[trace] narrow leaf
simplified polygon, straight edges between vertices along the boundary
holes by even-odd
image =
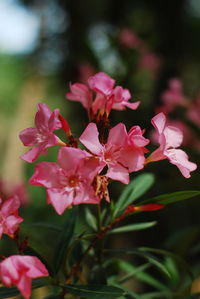
[[[67,211],[67,218],[65,223],[60,234],[60,235],[55,252],[54,261],[55,269],[54,267],[55,274],[58,272],[61,266],[66,253],[66,251],[72,240],[75,226],[77,214],[77,208],[79,207],[73,207],[73,208]]]
[[[175,202],[187,199],[200,195],[200,191],[195,191],[191,190],[193,191],[182,191],[170,193],[165,194],[157,196],[147,200],[140,202],[140,206],[141,205],[148,203],[157,203],[166,205],[168,204],[175,203]]]
[[[135,276],[139,273],[142,272],[151,266],[151,264],[150,263],[146,263],[142,265],[137,267],[138,268],[136,268],[131,272],[125,275],[120,279],[119,280],[118,282],[121,284],[125,282]]]
[[[153,265],[164,274],[166,275],[168,279],[171,279],[171,273],[169,273],[168,269],[164,266],[162,261],[161,261],[157,258],[147,252],[140,251],[139,249],[109,249],[104,251],[109,252],[110,252],[113,254],[121,254],[119,253],[126,254],[130,254],[137,255],[143,258],[149,262]]]
[[[69,292],[78,296],[83,297],[87,299],[100,299],[104,298],[109,299],[115,299],[121,296],[125,296],[126,294],[127,293],[123,290],[117,287],[112,286],[100,285],[64,285],[64,288],[69,291]]]
[[[19,295],[20,294],[19,290],[15,287],[9,287],[11,288],[4,287],[0,287],[0,298],[7,298]],[[40,288],[41,287],[48,284],[48,279],[46,278],[41,278],[33,280],[32,285],[32,289]]]
[[[151,221],[153,222],[145,222],[141,223],[133,224],[128,225],[117,228],[115,228],[109,231],[109,233],[119,233],[132,231],[136,231],[145,229],[153,227],[157,222],[155,221]]]
[[[85,210],[86,219],[87,223],[92,229],[96,231],[97,229],[97,223],[96,219],[92,213],[89,208],[86,207]]]
[[[132,180],[130,184],[125,187],[124,190],[116,203],[115,207],[114,216],[115,216],[121,211],[125,210],[126,207],[132,203],[146,192],[153,184],[155,179],[154,178],[153,174],[149,173],[144,173],[137,177]]]

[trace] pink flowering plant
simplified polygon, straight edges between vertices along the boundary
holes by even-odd
[[[54,258],[48,259],[28,244],[32,236],[20,237],[20,224],[24,219],[17,214],[20,206],[20,199],[18,195],[0,201],[0,238],[5,235],[16,243],[16,254],[8,256],[1,256],[0,269],[0,279],[3,285],[0,289],[0,298],[6,298],[20,293],[26,299],[31,298],[32,289],[47,286],[52,293],[45,299],[72,298],[93,298],[97,299],[132,298],[153,298],[147,293],[143,294],[132,286],[124,284],[132,279],[136,278],[151,286],[158,298],[174,298],[173,293],[179,292],[182,299],[191,283],[187,281],[178,288],[171,287],[172,271],[165,263],[166,256],[185,266],[185,262],[165,250],[145,247],[125,248],[113,248],[109,240],[114,234],[123,233],[150,228],[155,225],[156,221],[149,221],[137,223],[133,216],[140,213],[150,213],[164,208],[169,204],[199,195],[200,191],[183,191],[160,195],[144,200],[140,197],[154,184],[154,176],[147,172],[136,176],[135,172],[140,171],[151,163],[166,159],[177,167],[184,177],[188,179],[197,166],[180,147],[183,140],[183,135],[180,129],[166,124],[166,116],[162,111],[152,118],[152,124],[156,132],[158,147],[152,152],[148,149],[150,141],[145,135],[145,130],[137,124],[128,129],[122,122],[111,128],[109,116],[112,109],[119,110],[129,109],[136,110],[140,103],[130,101],[131,97],[129,90],[115,84],[115,80],[101,71],[88,79],[87,84],[77,83],[70,83],[69,90],[65,95],[68,100],[80,102],[87,111],[89,120],[80,136],[74,136],[68,123],[57,108],[52,112],[46,104],[38,103],[38,110],[35,117],[35,128],[28,128],[22,131],[19,136],[24,145],[32,147],[20,158],[29,163],[36,161],[41,154],[45,155],[50,147],[58,146],[57,161],[45,161],[37,163],[28,184],[45,187],[47,203],[52,206],[56,214],[65,216],[65,225],[56,227],[59,236],[54,249]],[[118,199],[113,199],[110,190],[110,185],[115,181],[126,186]],[[152,278],[148,271],[152,268],[166,276],[162,282]],[[123,254],[139,256],[139,263],[133,263],[123,259]],[[56,130],[62,130],[66,137],[63,141],[56,134]],[[126,225],[124,219],[132,215],[133,223]],[[51,229],[51,224],[39,222],[38,226],[45,225]],[[133,179],[129,180],[132,173]]]

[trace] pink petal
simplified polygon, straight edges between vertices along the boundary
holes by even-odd
[[[63,189],[50,188],[52,189],[47,189],[48,201],[48,203],[51,203],[56,211],[59,215],[63,214],[63,212],[73,204],[73,199],[74,195],[73,194],[73,190],[70,192],[65,191],[64,187]]]
[[[128,102],[126,103],[125,106],[133,110],[136,110],[140,104],[140,101],[138,101],[133,103],[131,102],[132,103]]]
[[[113,87],[115,83],[115,80],[114,80],[109,76],[106,74],[102,72],[100,72],[93,76],[91,76],[88,80],[89,87],[93,90],[97,92],[99,92],[107,96],[112,92]]]
[[[35,161],[39,156],[41,154],[46,155],[47,152],[44,145],[43,144],[38,146],[37,146],[31,149],[27,152],[19,157],[21,158],[21,159],[27,162],[31,163]]]
[[[171,126],[167,126],[164,130],[164,133],[163,131],[166,141],[166,148],[172,147],[175,148],[179,147],[182,144],[183,140],[183,134],[181,130],[175,127]]]
[[[71,84],[70,82],[70,88],[71,92],[66,93],[66,96],[69,100],[76,101],[80,102],[83,106],[84,108],[88,109],[91,107],[92,103],[92,96],[91,92],[88,87],[84,84],[79,83]]]
[[[127,141],[127,137],[128,137],[125,125],[123,123],[119,123],[109,131],[109,135],[108,137],[107,144],[109,144],[121,146],[125,145],[126,141]]]
[[[27,146],[32,146],[38,143],[37,138],[38,130],[35,128],[27,128],[20,132],[19,137],[24,145]]]
[[[100,144],[99,139],[98,140],[99,135],[97,127],[95,123],[89,123],[88,125],[82,134],[79,139],[82,144],[89,150],[94,154],[99,155],[100,155],[103,150],[103,146]]]
[[[96,97],[93,103],[92,104],[92,110],[94,114],[96,114],[98,110],[105,110],[106,102],[107,104],[107,99],[103,94],[99,93],[97,93]]]
[[[12,235],[13,234],[14,234],[19,227],[19,225],[22,221],[23,223],[23,218],[22,218],[18,216],[10,215],[12,216],[8,216],[5,221],[3,227],[4,225],[4,233]]]
[[[165,113],[160,112],[162,113],[160,113],[153,117],[151,121],[153,125],[158,131],[159,134],[163,134],[162,133],[165,127],[166,122],[166,118],[164,114]]]
[[[150,156],[147,157],[147,161],[150,162],[155,161],[159,161],[167,158],[166,157],[166,156],[163,152],[163,147],[160,146],[160,147],[156,149],[156,150],[152,152]]]
[[[37,163],[35,171],[32,177],[30,178],[29,183],[33,185],[43,186],[49,188],[53,188],[60,187],[60,183],[62,179],[62,172],[59,166],[54,162],[42,162],[38,164]]]
[[[105,162],[100,160],[98,157],[94,156],[91,156],[84,159],[84,163],[79,167],[78,172],[81,176],[82,177],[87,179],[88,183],[92,181],[93,181],[94,177],[99,173],[100,173],[102,169],[103,169],[106,164]]]
[[[95,194],[94,190],[91,185],[85,184],[86,185],[82,185],[80,189],[76,192],[73,202],[74,205],[85,204],[95,204],[99,203],[100,199],[99,198],[95,196]]]
[[[21,274],[19,282],[15,285],[17,285],[17,287],[25,299],[29,299],[31,295],[31,290],[32,284],[31,286],[32,279],[28,277],[24,274]]]
[[[15,284],[15,282],[19,280],[19,276],[20,276],[17,270],[15,263],[15,256],[11,256],[0,262],[0,278],[3,283],[8,287],[14,284]]]
[[[83,158],[84,160],[87,156],[86,152],[78,148],[67,147],[63,147],[59,150],[58,157],[58,162],[63,169],[67,172],[68,172],[72,173],[77,171],[77,169],[80,165],[80,163],[83,164]]]
[[[129,178],[129,174],[127,169],[119,164],[118,164],[111,166],[109,165],[108,171],[106,175],[108,177],[114,180],[120,181],[121,182],[125,184],[128,184],[130,180]]]
[[[16,196],[13,197],[9,199],[4,201],[1,208],[1,211],[4,216],[6,216],[13,213],[18,210],[21,204],[19,198]]]
[[[177,166],[184,177],[189,178],[190,176],[190,172],[195,170],[197,167],[197,165],[195,163],[191,162],[188,160],[188,156],[183,150],[177,149],[168,149],[165,154],[168,158],[170,162],[171,163]]]
[[[127,147],[121,153],[121,157],[120,161],[124,166],[128,168],[129,172],[137,171],[143,169],[145,160],[144,153],[142,149]]]
[[[47,105],[43,103],[39,103],[37,107],[38,107],[38,112],[36,113],[35,120],[35,124],[37,128],[39,131],[48,128],[48,122],[50,118],[52,113],[50,109]]]
[[[60,112],[59,109],[55,109],[51,114],[51,115],[48,121],[48,127],[51,133],[52,132],[55,130],[57,130],[61,128],[62,126],[62,125],[58,117]]]
[[[48,276],[48,272],[45,266],[37,257],[33,256],[23,256],[23,261],[24,265],[28,268],[26,274],[27,276],[31,278],[35,278],[44,276]]]

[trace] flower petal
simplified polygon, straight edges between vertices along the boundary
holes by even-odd
[[[59,215],[63,214],[63,213],[67,207],[68,209],[73,203],[73,197],[74,197],[73,193],[74,193],[72,189],[70,192],[65,191],[64,187],[63,189],[51,188],[52,189],[47,189],[48,201],[48,203],[51,203],[56,211]]]
[[[36,128],[27,128],[20,132],[19,137],[24,145],[27,146],[32,146],[38,143],[37,139],[37,135],[38,131]]]
[[[184,177],[189,178],[190,176],[190,172],[195,170],[197,167],[197,165],[195,163],[191,162],[188,160],[188,156],[183,150],[177,149],[169,149],[165,153],[170,162],[171,163],[177,166]]]
[[[78,167],[80,167],[80,163],[83,164],[84,160],[89,154],[88,154],[84,151],[78,148],[66,147],[61,147],[58,154],[58,162],[61,167],[67,172],[76,172]]]
[[[54,162],[42,162],[38,164],[37,163],[35,171],[32,177],[30,178],[29,183],[33,185],[43,186],[49,188],[53,188],[60,187],[60,183],[63,175],[62,176],[62,172],[59,166]]]
[[[119,164],[118,164],[111,166],[109,164],[109,168],[107,173],[106,176],[114,180],[120,181],[121,182],[125,184],[128,184],[130,180],[128,170],[124,167]]]
[[[158,131],[159,134],[163,134],[162,133],[165,127],[166,122],[166,118],[164,114],[165,113],[160,112],[162,113],[160,113],[153,117],[151,121],[153,125]]]
[[[97,127],[95,123],[89,123],[88,125],[82,134],[79,139],[82,144],[89,150],[94,154],[99,155],[100,155],[103,149],[103,147],[100,143],[98,137],[99,137],[99,133]]]
[[[115,80],[114,80],[109,76],[106,74],[102,72],[100,72],[95,75],[90,77],[88,80],[88,84],[91,89],[97,92],[99,92],[107,96],[110,95],[113,89],[114,83],[115,85]]]

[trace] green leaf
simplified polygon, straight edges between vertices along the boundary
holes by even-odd
[[[139,250],[139,251],[155,253],[155,254],[159,254],[165,256],[170,257],[179,265],[181,269],[181,273],[185,272],[190,276],[191,282],[194,278],[194,277],[191,271],[191,267],[178,255],[173,253],[166,250],[156,248],[142,247],[141,247],[137,249]],[[173,276],[172,278],[174,279]]]
[[[137,177],[132,180],[130,184],[125,187],[115,206],[114,217],[119,214],[119,212],[123,211],[126,207],[132,203],[146,192],[153,184],[155,179],[152,173],[144,173]]]
[[[140,206],[141,205],[148,203],[157,203],[165,205],[177,202],[178,201],[184,200],[190,198],[200,195],[200,191],[180,191],[178,192],[169,193],[161,195],[160,195],[144,201],[140,202]]]
[[[168,279],[171,279],[171,274],[165,266],[164,264],[163,266],[163,262],[156,257],[155,257],[149,253],[142,250],[136,249],[109,249],[104,251],[109,252],[110,252],[113,254],[130,254],[137,255],[143,258],[156,267],[162,273],[166,275]]]
[[[133,224],[128,225],[117,228],[115,228],[109,231],[110,234],[115,233],[119,233],[132,231],[136,231],[146,229],[152,227],[158,222],[154,221],[151,221],[153,222],[145,222],[141,223]]]
[[[49,229],[57,231],[61,231],[63,229],[59,226],[57,226],[50,223],[40,222],[36,222],[32,223],[26,223],[21,225],[25,227],[27,226],[32,227],[37,227],[42,228]]]
[[[131,272],[130,272],[122,277],[123,278],[120,278],[118,282],[121,284],[125,282],[135,276],[139,273],[142,272],[151,266],[151,264],[150,263],[146,263],[142,265],[137,267],[138,268],[136,268]]]
[[[9,288],[5,287],[1,287],[0,290],[0,298],[6,298],[16,296],[20,294],[20,293],[17,288],[13,287]]]
[[[126,294],[127,293],[123,290],[117,287],[104,285],[64,285],[63,287],[69,292],[71,293],[87,299],[100,299],[104,298],[109,299],[115,299],[121,296],[125,296]]]
[[[19,290],[15,287],[8,288],[6,287],[0,287],[0,298],[7,298],[19,295],[20,294]],[[41,287],[48,284],[49,281],[48,278],[39,278],[34,280],[33,279],[32,285],[32,289],[40,288]]]
[[[92,213],[88,207],[85,208],[85,213],[87,224],[95,231],[97,231],[97,223],[96,218]]]
[[[58,272],[62,264],[65,257],[66,251],[70,244],[73,238],[77,215],[78,213],[78,207],[73,207],[73,208],[67,211],[66,213],[67,218],[60,234],[58,242],[56,248],[54,258],[54,270],[55,274]]]
[[[161,291],[167,291],[168,289],[165,285],[153,277],[149,274],[145,272],[139,272],[134,275],[138,278],[138,279],[151,286]],[[136,270],[138,267],[127,262],[123,260],[119,259],[111,259],[105,263],[106,269],[108,266],[108,269],[113,262],[117,264],[117,265],[121,270],[126,272],[129,273]]]

